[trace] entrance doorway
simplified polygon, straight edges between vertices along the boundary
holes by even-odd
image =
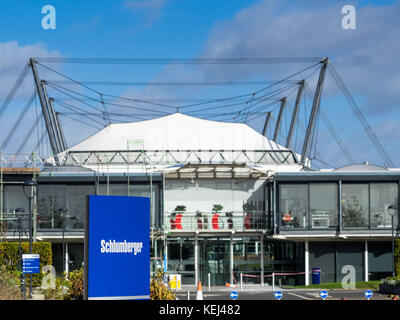
[[[210,286],[220,286],[225,284],[230,281],[229,258],[229,241],[217,240],[211,240],[205,239],[199,242],[199,279],[204,285],[208,285],[208,274],[210,274]]]

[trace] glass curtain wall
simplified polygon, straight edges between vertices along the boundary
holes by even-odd
[[[272,272],[287,273],[292,273],[292,275],[282,275],[276,276],[276,284],[279,284],[279,280],[281,284],[294,285],[304,285],[304,274],[293,274],[295,273],[304,272],[304,243],[283,241],[273,241],[264,239],[264,276],[265,274],[264,282],[272,285]]]
[[[369,195],[368,184],[348,184],[342,183],[342,201],[343,227],[349,227],[368,228],[369,223],[369,219],[368,215],[369,211]]]
[[[349,228],[391,228],[391,217],[388,211],[390,205],[398,203],[398,183],[370,183],[360,184],[342,183],[342,200],[343,222],[343,226]],[[394,226],[397,226],[398,222],[398,218],[397,214],[394,218]]]
[[[261,253],[260,240],[248,238],[244,238],[240,240],[235,240],[233,244],[233,255],[234,257],[233,261],[234,279],[238,284],[240,280],[240,273],[244,273],[243,280],[244,283],[256,283],[260,284],[261,262]]]
[[[391,217],[388,211],[388,206],[398,203],[398,187],[396,183],[370,183],[370,206],[371,228],[391,228]],[[398,223],[398,218],[397,214],[394,218],[394,225],[396,226]]]
[[[338,196],[338,183],[311,183],[287,184],[279,184],[279,200],[278,204],[280,224],[282,229],[321,229],[336,228],[338,225],[339,201],[341,200],[342,220],[343,228],[362,228],[366,229],[383,228],[391,228],[391,217],[388,211],[390,205],[398,203],[398,183],[379,182],[373,183],[355,183],[343,182],[340,200]],[[394,216],[394,226],[396,227],[398,223],[398,216]]]
[[[307,220],[308,216],[309,207],[308,200],[308,184],[286,184],[280,186],[280,206],[279,204],[280,213],[281,227],[290,229],[297,228],[306,228],[308,224]]]
[[[39,184],[37,199],[38,225],[38,229],[62,229],[63,225],[63,221],[60,212],[60,208],[67,208],[69,217],[65,221],[65,228],[68,230],[82,230],[84,227],[85,206],[86,196],[94,194],[94,185],[51,185]]]
[[[194,239],[168,239],[167,249],[168,255],[168,274],[180,274],[181,278],[182,284],[195,284],[195,270],[194,247]]]
[[[311,228],[324,228],[337,227],[338,223],[338,185],[335,183],[312,183],[309,185],[310,191],[310,204],[311,224]]]
[[[24,192],[22,185],[4,185],[4,195],[3,218],[9,218],[14,219],[20,217],[22,218],[21,223],[22,232],[25,233],[29,230],[27,217],[29,213],[29,201]],[[4,231],[9,231],[14,230],[15,233],[19,227],[19,222],[16,220],[8,220],[4,225]],[[24,211],[19,212],[21,208]]]

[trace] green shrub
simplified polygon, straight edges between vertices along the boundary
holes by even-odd
[[[84,275],[83,268],[81,268],[68,273],[67,279],[68,293],[65,297],[66,300],[70,300],[81,299],[83,298],[83,293]]]
[[[11,272],[18,274],[22,273],[22,267],[19,261],[19,242],[0,242],[0,265],[4,266],[6,271]],[[32,242],[32,253],[40,255],[40,270],[46,265],[52,265],[52,257],[51,242]],[[37,287],[41,285],[43,274],[39,273],[40,274],[33,274],[32,281],[33,287]],[[25,254],[29,253],[29,242],[21,242],[21,254]],[[27,275],[27,280],[29,277]]]

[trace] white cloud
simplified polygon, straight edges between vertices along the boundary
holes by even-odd
[[[24,45],[26,46],[19,45],[17,41],[6,42],[0,43],[0,101],[3,101],[14,84],[24,67],[31,57],[60,57],[61,55],[57,50],[49,51],[44,43],[35,43],[31,45]],[[33,91],[33,82],[28,80],[28,77],[25,81],[19,92],[19,95],[24,96],[30,95]],[[32,75],[29,71],[29,76]]]

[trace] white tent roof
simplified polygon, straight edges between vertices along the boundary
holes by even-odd
[[[169,115],[154,119],[130,123],[116,124],[111,124],[92,136],[80,143],[68,149],[67,151],[93,151],[126,150],[129,140],[129,150],[139,149],[148,150],[287,150],[287,149],[262,135],[247,125],[242,123],[231,123],[207,120],[194,117],[179,113]]]

